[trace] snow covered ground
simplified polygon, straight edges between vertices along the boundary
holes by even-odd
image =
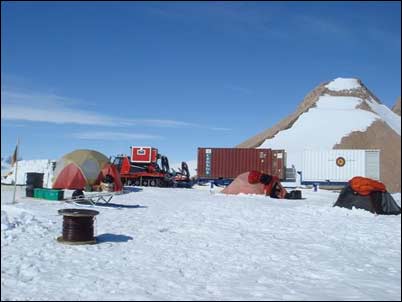
[[[17,204],[12,204],[12,186],[1,186],[1,300],[302,300],[401,300],[401,216],[376,216],[363,210],[350,210],[331,207],[337,197],[337,192],[320,190],[316,192],[303,188],[303,200],[274,200],[264,196],[248,195],[225,195],[216,191],[211,193],[207,187],[191,189],[156,188],[133,188],[133,192],[113,197],[111,203],[124,206],[120,208],[96,208],[100,212],[95,223],[95,234],[99,242],[94,245],[64,245],[56,241],[62,230],[62,217],[56,212],[60,209],[74,207],[61,202],[26,198],[22,187],[17,192]],[[401,198],[399,193],[394,195],[400,205]]]

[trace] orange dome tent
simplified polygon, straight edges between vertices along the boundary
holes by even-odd
[[[97,183],[99,183],[108,175],[112,176],[114,184],[114,191],[122,191],[123,189],[123,183],[122,185],[120,174],[115,166],[109,163],[104,166],[104,167],[101,171],[98,178]]]
[[[90,190],[92,186],[99,183],[100,175],[103,168],[107,165],[109,161],[107,157],[101,153],[93,150],[76,150],[65,155],[57,161],[52,186],[55,189],[81,189]]]

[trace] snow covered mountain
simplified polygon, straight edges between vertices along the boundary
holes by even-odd
[[[386,184],[389,191],[394,192],[401,192],[401,117],[384,105],[359,79],[351,78],[338,78],[332,81],[321,84],[306,96],[294,113],[282,120],[278,124],[243,142],[235,147],[285,149],[287,153],[287,166],[295,165],[296,169],[300,169],[303,149],[380,149],[380,178]]]

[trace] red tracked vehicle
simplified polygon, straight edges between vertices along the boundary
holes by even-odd
[[[125,185],[161,187],[191,187],[190,175],[186,162],[182,162],[181,169],[177,172],[170,168],[168,158],[158,153],[158,149],[146,146],[131,146],[131,156],[123,155],[119,155],[114,158],[113,163],[117,168],[120,174],[122,182]]]

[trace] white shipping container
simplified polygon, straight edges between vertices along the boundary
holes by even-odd
[[[380,150],[364,150],[339,149],[335,150],[304,150],[302,161],[302,182],[346,182],[356,176],[363,176],[378,180],[380,179]]]

